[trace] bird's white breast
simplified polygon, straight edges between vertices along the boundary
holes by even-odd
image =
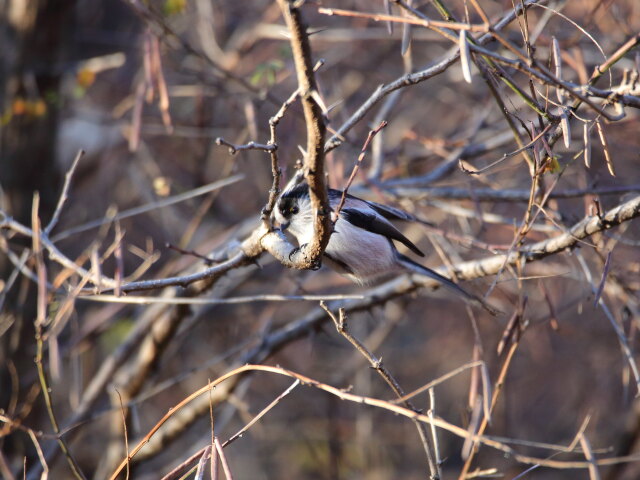
[[[325,251],[328,256],[348,266],[352,273],[346,275],[358,283],[366,284],[383,275],[391,273],[397,269],[395,258],[395,252],[390,240],[385,237],[357,227],[342,219],[338,219],[328,245]],[[332,265],[330,261],[328,264],[336,269],[341,270]]]

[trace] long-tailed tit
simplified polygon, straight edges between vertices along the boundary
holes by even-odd
[[[388,220],[418,221],[414,216],[399,209],[369,201],[347,194],[345,202],[334,225],[334,229],[324,253],[324,263],[337,272],[346,276],[356,283],[363,285],[385,276],[409,271],[435,279],[444,286],[463,297],[468,301],[478,304],[493,314],[497,311],[480,298],[468,292],[449,279],[432,270],[417,263],[397,250],[393,241],[401,242],[414,253],[420,256],[425,255]],[[279,197],[274,213],[275,218],[280,224],[280,228],[289,232],[296,238],[300,246],[310,243],[314,235],[313,224],[313,216],[307,184],[291,182]],[[333,211],[341,200],[342,192],[338,190],[328,189],[329,205]]]

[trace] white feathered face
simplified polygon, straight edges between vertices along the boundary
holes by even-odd
[[[282,229],[287,231],[294,235],[301,245],[310,241],[313,235],[313,222],[311,206],[308,191],[308,186],[305,184],[300,184],[292,189],[284,192],[278,200],[275,211],[275,218],[280,224]]]

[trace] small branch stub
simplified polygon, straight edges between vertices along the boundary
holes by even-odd
[[[229,154],[234,155],[239,151],[244,150],[259,150],[267,152],[272,152],[277,150],[277,145],[269,143],[270,144],[260,144],[252,141],[246,144],[240,144],[240,145],[231,143],[220,137],[217,137],[215,141],[216,145],[223,146],[227,146],[229,150]]]

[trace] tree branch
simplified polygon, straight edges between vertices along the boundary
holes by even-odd
[[[566,233],[523,248],[524,252],[512,252],[507,259],[508,264],[513,264],[523,257],[528,261],[535,261],[570,248],[588,236],[631,220],[640,216],[640,195],[633,199],[612,209],[600,217],[589,216],[579,222]],[[329,320],[324,309],[315,309],[297,320],[291,322],[263,337],[259,344],[242,355],[229,368],[238,368],[249,363],[260,363],[294,341],[307,335],[311,331]],[[327,302],[327,307],[333,310],[343,308],[345,314],[366,311],[395,299],[417,291],[421,288],[432,288],[438,286],[438,282],[430,278],[416,275],[404,275],[364,292],[361,299],[342,300]],[[176,418],[170,418],[163,429],[134,461],[147,459],[163,451],[163,446],[194,422],[198,417],[209,409],[209,401],[216,405],[222,402],[231,395],[239,378],[234,377],[211,392],[211,398],[203,396],[200,401],[194,402],[189,411],[181,412]],[[453,265],[453,269],[459,279],[468,280],[493,274],[501,269],[505,261],[505,255],[497,255],[480,260]],[[445,274],[443,269],[438,270]]]
[[[332,228],[330,218],[330,212],[324,176],[324,141],[326,130],[322,109],[316,100],[319,95],[315,79],[308,34],[299,9],[295,7],[293,3],[287,0],[278,1],[291,36],[291,44],[307,131],[307,147],[304,168],[304,177],[309,186],[311,206],[315,213],[314,222],[314,239],[308,244],[304,245],[299,249],[293,249],[289,254],[290,266],[301,269],[317,268],[320,263],[320,259],[329,241]]]

